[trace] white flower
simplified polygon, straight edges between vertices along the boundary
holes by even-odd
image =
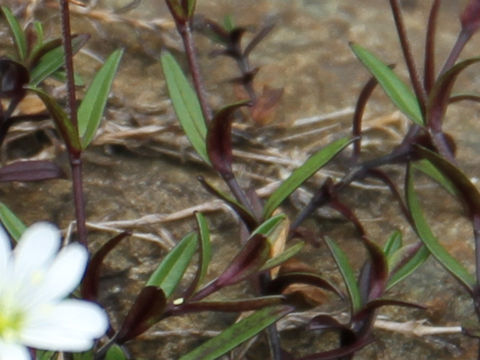
[[[108,327],[108,319],[106,313],[96,304],[81,300],[65,299],[78,285],[83,276],[88,258],[87,250],[81,244],[71,244],[60,250],[60,233],[54,226],[47,223],[37,223],[28,228],[12,252],[6,232],[0,226],[0,360],[30,360],[30,355],[26,347],[48,350],[75,352],[89,350],[93,345],[94,339],[103,335]]]

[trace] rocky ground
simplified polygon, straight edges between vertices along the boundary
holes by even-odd
[[[200,174],[220,184],[216,175],[191,157],[191,151],[181,134],[168,99],[158,58],[162,49],[167,49],[183,62],[182,49],[163,2],[144,0],[128,12],[117,12],[129,2],[122,0],[101,0],[90,10],[77,9],[74,19],[74,29],[93,34],[86,50],[77,55],[77,70],[87,80],[105,56],[121,46],[126,50],[113,90],[104,124],[94,146],[85,154],[85,183],[92,249],[97,247],[115,232],[127,227],[136,233],[110,256],[104,284],[104,300],[118,321],[168,248],[194,227],[191,211],[177,213],[195,205],[204,206],[212,226],[215,257],[210,274],[217,275],[229,260],[228,254],[238,248],[236,220],[201,188],[196,179]],[[405,70],[387,0],[350,1],[346,0],[203,0],[198,2],[198,13],[217,20],[232,14],[237,24],[258,28],[273,21],[275,29],[254,51],[252,62],[261,68],[255,85],[285,89],[275,120],[266,126],[247,122],[237,124],[239,136],[236,157],[236,169],[242,183],[262,188],[285,176],[315,150],[335,139],[349,135],[352,110],[358,93],[369,76],[353,55],[348,44],[353,41],[368,47],[388,63],[396,63],[398,72],[404,74]],[[385,319],[398,322],[423,321],[428,325],[442,327],[459,325],[475,316],[468,295],[438,264],[430,261],[419,271],[393,290],[390,296],[427,305],[427,311],[386,308],[380,312]],[[421,337],[378,329],[376,343],[359,352],[355,359],[475,359],[476,344],[458,334]],[[70,183],[64,179],[37,184],[1,184],[0,198],[28,224],[40,220],[50,220],[66,228],[73,219]],[[174,359],[201,341],[205,330],[220,330],[233,321],[234,316],[200,315],[161,323],[130,346],[137,359]],[[393,229],[400,228],[409,242],[415,238],[386,189],[376,182],[355,183],[345,194],[345,201],[354,206],[371,239],[382,244]],[[473,271],[473,246],[470,225],[462,216],[462,208],[446,196],[438,196],[438,189],[424,181],[422,197],[429,220],[450,251]],[[407,124],[378,89],[367,110],[364,158],[386,152],[399,142]],[[450,107],[446,128],[457,139],[459,164],[471,178],[479,177],[478,107],[468,102]],[[228,81],[239,74],[230,59],[207,57],[216,46],[204,38],[197,37],[199,56],[211,104],[217,108],[236,100],[238,95]],[[359,267],[363,255],[352,227],[333,214],[324,213],[306,223],[314,230],[328,235],[351,250],[352,262]],[[45,147],[45,136],[17,129],[20,139],[11,139],[3,155],[7,159],[36,156],[56,156],[63,163],[58,147]],[[405,19],[417,61],[421,64],[425,25],[430,1],[404,0],[403,4]],[[440,12],[437,54],[439,66],[455,39],[459,26],[457,18],[466,1],[445,1]],[[285,343],[298,355],[333,347],[332,339],[297,330],[284,332]],[[296,194],[286,211],[293,216],[314,187],[328,176],[336,178],[342,175],[342,160],[318,174],[302,193]],[[323,246],[304,253],[300,257],[333,280],[340,278]],[[34,14],[46,22],[49,34],[58,33],[58,19],[53,1],[38,4]],[[478,67],[472,67],[458,82],[459,90],[479,89]],[[464,56],[477,54],[480,36],[467,47]],[[5,26],[1,24],[0,41],[8,45]],[[341,311],[345,306],[326,302],[325,307]],[[26,151],[24,145],[33,143],[38,152]],[[249,291],[243,288],[234,288],[231,295]],[[250,359],[261,359],[261,347]],[[308,118],[316,119],[312,125],[301,125]],[[399,179],[403,169],[391,168]],[[51,126],[46,123],[44,132],[51,132]]]

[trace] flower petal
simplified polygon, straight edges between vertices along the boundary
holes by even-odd
[[[55,256],[60,246],[60,235],[59,230],[53,225],[45,222],[41,222],[33,225],[28,228],[21,237],[19,242],[14,251],[15,261],[15,275],[21,277],[26,275],[29,276],[34,270],[40,270],[51,262]]]
[[[35,348],[52,350],[57,351],[70,351],[75,352],[89,350],[93,345],[94,339],[102,336],[108,328],[108,318],[104,310],[94,303],[80,300],[66,300],[54,305],[51,311],[41,316],[39,312],[32,308],[32,314],[34,317],[21,334],[21,341],[25,344]]]
[[[30,355],[26,347],[18,344],[4,342],[0,340],[0,360],[31,360]]]
[[[39,293],[35,296],[37,302],[48,302],[60,300],[69,295],[78,285],[83,277],[88,259],[88,253],[85,247],[79,244],[71,244],[60,251],[53,263],[47,271],[45,275],[44,282],[39,290]]]

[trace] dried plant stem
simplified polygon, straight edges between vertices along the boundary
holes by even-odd
[[[65,54],[65,66],[67,79],[68,103],[71,121],[78,134],[78,125],[74,77],[73,58],[72,41],[70,21],[69,0],[61,0],[60,5],[62,24],[62,35]],[[72,149],[68,146],[70,164],[73,182],[73,192],[79,242],[87,247],[87,235],[83,189],[82,168],[81,151]]]
[[[374,324],[374,327],[378,329],[386,330],[407,335],[413,335],[419,337],[423,336],[427,336],[449,334],[457,334],[462,333],[462,326],[452,326],[446,327],[438,326],[430,326],[424,325],[424,321],[416,321],[398,322],[382,320],[377,319]]]

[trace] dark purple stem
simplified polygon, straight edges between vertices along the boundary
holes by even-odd
[[[435,0],[432,5],[430,12],[428,23],[425,46],[424,73],[424,86],[428,94],[431,90],[435,81],[435,39],[436,27],[438,12],[440,6],[441,0]]]
[[[70,21],[69,0],[61,0],[62,29],[62,33],[63,43],[65,54],[65,65],[67,85],[68,98],[67,99],[70,112],[70,118],[74,127],[78,129],[78,123],[76,111],[76,98],[74,82],[73,53]]]
[[[402,49],[405,61],[407,66],[414,91],[417,98],[420,104],[423,114],[425,109],[427,101],[427,96],[425,91],[420,80],[412,53],[410,47],[403,20],[401,15],[401,11],[399,5],[398,0],[390,0],[392,11],[398,34]]]
[[[464,29],[462,29],[459,34],[455,43],[448,57],[439,74],[440,76],[447,71],[454,65],[463,49],[473,34],[472,32]]]
[[[198,96],[204,118],[208,124],[212,118],[212,113],[207,101],[206,92],[202,76],[201,75],[196,55],[196,50],[192,34],[191,21],[176,21],[177,29],[182,38],[183,41],[192,78],[195,89]]]
[[[352,135],[355,139],[353,143],[353,152],[352,156],[353,164],[357,162],[360,155],[361,149],[362,120],[365,108],[372,93],[378,83],[375,78],[371,78],[365,85],[362,90],[359,96],[356,104],[355,111],[353,118],[352,129]]]
[[[62,35],[65,54],[65,66],[67,78],[68,104],[70,112],[70,118],[74,128],[78,131],[78,125],[74,77],[73,58],[72,40],[70,22],[70,17],[69,4],[68,0],[61,0]],[[69,147],[69,157],[73,183],[73,190],[78,237],[80,242],[87,247],[87,236],[85,210],[83,188],[82,169],[81,150],[72,151]]]
[[[252,205],[247,196],[245,192],[241,187],[232,173],[228,173],[230,174],[221,174],[225,182],[228,186],[229,188],[232,192],[237,201],[254,215],[256,214]]]
[[[214,280],[205,286],[192,296],[191,301],[199,301],[213,293],[217,291],[222,287],[218,285],[218,281]]]
[[[480,289],[480,214],[474,214],[472,218],[472,222],[474,234],[475,248],[476,273],[476,277],[477,285]]]

